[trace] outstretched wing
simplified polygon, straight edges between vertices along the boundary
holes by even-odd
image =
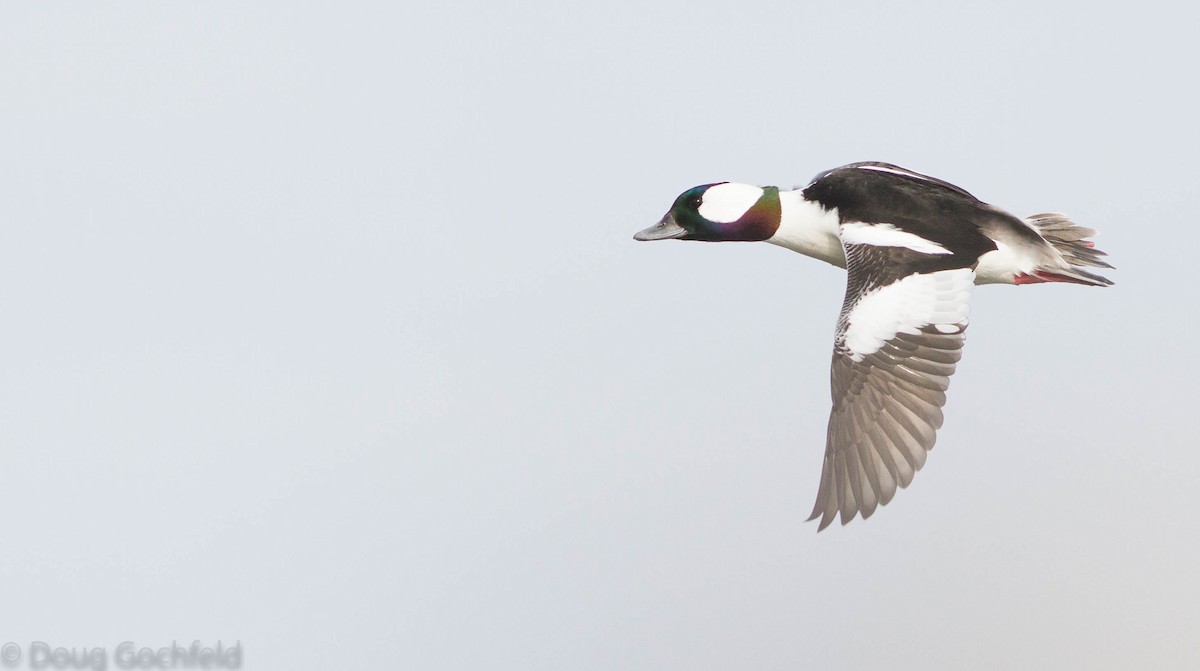
[[[908,484],[923,465],[940,427],[949,380],[962,353],[976,258],[956,255],[938,244],[887,224],[842,224],[841,235],[847,258],[848,286],[837,328],[831,375],[833,401],[819,492],[810,520],[820,518],[819,531],[840,515],[843,525],[859,514],[866,518]]]

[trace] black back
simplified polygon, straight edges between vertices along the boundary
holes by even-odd
[[[1012,217],[988,205],[961,188],[938,179],[924,176],[890,164],[870,162],[852,164],[821,173],[803,192],[805,198],[816,201],[828,209],[837,208],[841,223],[858,222],[871,224],[888,223],[899,229],[943,246],[953,254],[932,255],[916,253],[905,259],[912,270],[925,272],[972,265],[983,254],[996,249],[996,244],[981,230],[998,217]],[[903,248],[895,248],[890,253],[908,257]],[[876,170],[866,166],[875,166],[886,170]]]

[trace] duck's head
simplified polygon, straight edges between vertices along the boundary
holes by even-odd
[[[713,241],[763,241],[775,234],[780,224],[781,210],[778,188],[725,182],[696,186],[680,194],[666,215],[656,224],[635,234],[634,239],[643,241],[669,239]]]

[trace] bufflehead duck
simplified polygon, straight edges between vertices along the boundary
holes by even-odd
[[[817,500],[809,520],[820,518],[818,532],[840,515],[843,526],[860,514],[866,519],[910,483],[934,444],[950,378],[961,355],[972,287],[979,284],[1025,284],[1063,282],[1106,287],[1113,282],[1081,267],[1112,268],[1089,239],[1096,231],[1076,225],[1062,214],[1039,214],[1023,219],[983,202],[956,185],[884,162],[860,162],[822,172],[802,189],[789,190],[725,182],[697,186],[681,194],[661,221],[633,236],[637,240],[767,241],[849,270],[846,295],[836,326],[831,378],[833,403]]]

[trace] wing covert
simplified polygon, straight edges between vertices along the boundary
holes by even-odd
[[[892,500],[898,488],[906,488],[923,465],[941,427],[949,380],[961,355],[974,279],[973,266],[954,267],[942,253],[936,259],[910,246],[882,246],[844,243],[847,257],[848,281],[846,298],[839,318],[831,369],[832,408],[827,433],[827,442],[818,495],[810,520],[820,518],[819,531],[839,517],[844,525],[860,513],[864,519]],[[925,261],[937,261],[933,268]]]

